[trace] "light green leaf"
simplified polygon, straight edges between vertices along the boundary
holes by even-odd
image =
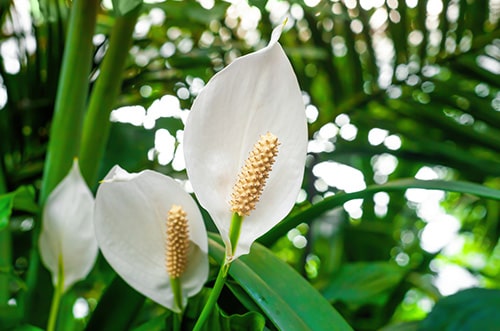
[[[334,325],[336,331],[353,330],[342,317],[329,303],[324,297],[294,270],[262,245],[254,244],[249,255],[243,256],[233,262],[229,271],[230,275],[240,284],[278,329],[283,330],[331,330]],[[209,234],[209,254],[220,263],[224,257],[224,248],[221,244],[220,237],[214,234]]]
[[[500,200],[500,191],[483,185],[468,182],[456,181],[433,180],[400,179],[380,185],[372,185],[363,190],[350,193],[346,193],[342,192],[324,199],[320,202],[308,208],[292,214],[286,218],[266,234],[259,238],[258,242],[268,246],[284,235],[291,229],[304,222],[313,220],[325,212],[343,205],[345,202],[356,199],[360,199],[370,197],[375,193],[380,192],[385,192],[404,191],[411,188],[416,188],[457,192],[470,194],[489,199]]]

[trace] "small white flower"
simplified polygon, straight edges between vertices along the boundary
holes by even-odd
[[[181,311],[175,303],[169,275],[166,250],[168,246],[167,231],[167,220],[172,207],[176,216],[179,212],[187,218],[190,245],[185,258],[186,266],[179,278],[182,290],[182,302],[183,308],[187,303],[187,298],[195,295],[201,290],[208,277],[208,245],[206,231],[201,214],[194,200],[172,179],[162,174],[148,170],[130,174],[116,165],[108,174],[99,187],[96,198],[95,221],[96,234],[101,251],[110,265],[129,285],[150,299],[175,312]]]
[[[50,194],[44,207],[42,219],[42,228],[39,240],[39,248],[42,261],[51,273],[54,286],[60,282],[59,274],[64,282],[63,293],[76,282],[85,278],[93,267],[97,256],[98,249],[97,242],[95,237],[93,219],[94,199],[80,172],[76,159],[69,173]]]

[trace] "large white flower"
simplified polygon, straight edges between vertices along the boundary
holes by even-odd
[[[99,186],[96,198],[95,219],[95,228],[99,246],[105,258],[115,271],[132,287],[147,297],[169,309],[177,312],[181,311],[174,301],[174,296],[167,267],[167,249],[168,245],[167,232],[167,219],[172,208],[176,209],[180,206],[185,213],[187,219],[190,244],[186,255],[187,267],[179,278],[182,290],[182,307],[186,305],[187,299],[200,291],[208,277],[208,247],[206,231],[201,214],[194,200],[172,179],[162,174],[148,170],[137,173],[129,173],[115,165]]]
[[[42,228],[39,240],[39,248],[42,261],[52,274],[52,280],[56,287],[63,280],[62,293],[77,281],[85,278],[92,268],[96,260],[98,249],[94,231],[93,217],[94,201],[93,196],[86,184],[80,172],[76,159],[69,173],[50,194],[44,207],[42,218]]]
[[[210,213],[224,240],[229,258],[234,258],[249,252],[252,242],[268,231],[287,215],[295,203],[302,181],[305,162],[307,142],[307,125],[304,106],[300,89],[291,65],[278,41],[284,26],[280,25],[273,32],[269,45],[261,50],[239,58],[214,76],[200,93],[194,102],[185,127],[184,140],[184,150],[187,172],[195,193],[201,205]],[[232,215],[233,188],[246,161],[260,137],[269,133],[278,140],[278,152],[255,208],[243,220],[237,247],[231,247],[229,233]]]

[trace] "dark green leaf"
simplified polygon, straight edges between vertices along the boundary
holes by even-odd
[[[421,324],[418,330],[423,331],[493,331],[498,330],[500,323],[500,315],[498,312],[500,305],[500,290],[474,288],[465,290],[440,300],[435,306],[432,311],[428,316]]]
[[[263,331],[265,324],[265,320],[263,316],[256,312],[249,312],[242,315],[237,314],[231,315],[227,315],[216,305],[209,316],[204,325],[203,330],[210,331]],[[188,306],[186,307],[184,324],[187,324],[189,330],[191,330],[196,322],[211,292],[209,289],[204,289],[199,294],[189,300]]]
[[[168,313],[160,316],[158,316],[139,326],[133,329],[132,331],[160,331],[165,330],[166,325],[166,321],[171,314],[169,311]]]
[[[85,330],[90,331],[124,331],[128,329],[135,316],[143,304],[145,299],[144,297],[129,286],[117,275],[101,298],[98,305],[91,318]]]
[[[43,331],[43,329],[30,325],[25,325],[18,327],[15,329],[13,330],[18,331]]]

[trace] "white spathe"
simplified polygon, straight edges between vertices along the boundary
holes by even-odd
[[[188,254],[188,264],[184,274],[180,277],[183,299],[183,308],[187,303],[187,298],[195,295],[201,290],[208,277],[208,246],[206,230],[200,211],[191,196],[182,189],[180,185],[171,178],[154,171],[146,170],[139,173],[129,173],[118,166],[114,166],[100,185],[96,195],[95,228],[99,246],[105,258],[111,266],[131,287],[157,303],[173,311],[181,312],[175,304],[169,276],[166,266],[166,224],[168,212],[173,205],[180,205],[187,215],[191,245]]]
[[[63,288],[63,293],[76,282],[85,278],[93,267],[98,253],[97,241],[95,236],[93,219],[94,199],[80,172],[76,158],[72,167],[67,175],[50,194],[43,209],[42,222],[42,228],[39,239],[39,248],[42,261],[52,275],[53,284],[57,285],[59,281],[59,267],[61,266],[64,283]]]
[[[187,172],[194,191],[200,203],[211,215],[226,245],[226,252],[230,254],[229,230],[232,213],[230,207],[231,193],[239,172],[253,147],[261,135],[270,132],[278,137],[280,143],[277,158],[256,209],[243,220],[240,237],[233,258],[249,252],[251,244],[259,237],[267,232],[287,215],[295,203],[303,178],[307,144],[307,124],[301,91],[291,65],[278,41],[284,26],[280,25],[273,32],[269,45],[261,50],[239,58],[214,76],[200,93],[194,102],[185,127],[184,140],[184,152]]]

